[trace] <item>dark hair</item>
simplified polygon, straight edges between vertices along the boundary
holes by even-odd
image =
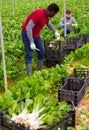
[[[66,10],[66,14],[71,14],[71,11],[70,10]]]
[[[47,7],[48,12],[49,11],[58,12],[59,10],[59,8],[57,4],[53,3],[51,4]]]

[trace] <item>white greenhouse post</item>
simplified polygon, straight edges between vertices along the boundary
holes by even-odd
[[[1,11],[0,13],[0,38],[2,51],[2,58],[3,66],[4,78],[4,86],[5,84],[4,88],[5,86],[5,92],[8,88],[7,87],[7,80],[6,69],[5,58],[4,47],[4,43],[2,31],[2,24],[1,15]]]
[[[64,0],[64,20],[65,18],[64,27],[64,36],[66,36],[66,0]]]

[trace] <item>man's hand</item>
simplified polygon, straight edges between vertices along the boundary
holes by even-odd
[[[41,51],[40,50],[36,48],[36,46],[34,42],[32,42],[30,44],[30,48],[33,50]]]
[[[58,39],[60,39],[60,34],[57,32],[55,32],[55,37]]]

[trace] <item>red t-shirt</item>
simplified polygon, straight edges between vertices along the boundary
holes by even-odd
[[[22,26],[22,30],[26,31],[26,27],[31,19],[35,24],[35,25],[32,30],[33,34],[33,38],[35,38],[39,36],[40,32],[44,26],[49,20],[48,16],[46,14],[46,9],[40,9],[33,11],[27,18],[25,22],[24,22]]]

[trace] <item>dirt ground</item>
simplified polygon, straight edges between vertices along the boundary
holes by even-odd
[[[4,130],[4,129],[0,127],[0,130]]]
[[[80,102],[77,108],[76,108],[76,130],[84,130],[84,128],[85,128],[85,130],[89,130],[89,88],[86,90],[86,94]],[[86,126],[84,127],[84,125]],[[85,128],[87,126],[87,128]],[[82,128],[83,126],[84,128]]]

